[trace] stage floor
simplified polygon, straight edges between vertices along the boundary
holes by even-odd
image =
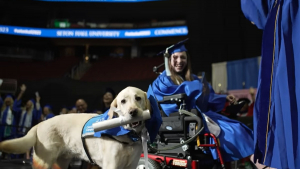
[[[16,160],[0,160],[0,168],[3,169],[32,169],[31,166],[30,161],[26,160],[22,160],[18,159]]]
[[[32,169],[31,164],[32,163],[28,160],[23,160],[18,159],[14,160],[0,160],[0,169]],[[74,167],[69,167],[69,169],[80,169],[80,166],[72,166]]]

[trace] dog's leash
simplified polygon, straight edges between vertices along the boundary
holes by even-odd
[[[142,141],[142,145],[144,154],[145,164],[145,169],[148,169],[148,152],[147,141],[148,136],[147,132],[148,133],[146,128],[145,126],[142,130],[141,135]],[[122,113],[120,109],[118,109],[115,107],[111,107],[112,110],[120,116],[120,113]],[[121,121],[122,121],[121,123],[123,122],[123,118]]]
[[[147,140],[148,136],[147,132],[148,133],[146,128],[145,126],[142,130],[141,135],[142,141],[142,145],[144,154],[145,164],[145,169],[148,169],[148,151]],[[114,107],[111,107],[115,113],[116,112],[117,114],[121,113],[121,110]]]
[[[145,126],[142,130],[141,135],[142,141],[142,145],[144,154],[145,164],[145,169],[148,169],[148,154],[147,139],[148,141],[147,137],[148,137],[147,133],[148,133],[146,128]],[[121,113],[121,110],[114,107],[112,107],[114,112],[119,113],[117,114]]]
[[[148,151],[147,142],[147,138],[148,134],[147,136],[147,130],[145,126],[142,130],[141,139],[142,137],[142,145],[144,154],[145,164],[145,169],[148,169]]]

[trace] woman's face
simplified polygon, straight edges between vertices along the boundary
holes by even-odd
[[[43,113],[44,115],[48,115],[50,112],[49,108],[48,107],[44,107],[43,109]]]
[[[31,100],[28,100],[26,104],[26,109],[28,109],[32,108],[33,104]]]
[[[187,65],[187,56],[186,52],[177,52],[171,55],[171,66],[172,66],[176,73],[180,73],[184,70]]]
[[[67,114],[68,113],[68,109],[66,108],[62,108],[60,114]]]
[[[6,106],[11,106],[13,101],[13,99],[9,97],[7,99],[6,97],[4,101]]]
[[[103,102],[106,103],[111,103],[113,100],[113,96],[110,92],[106,92],[103,97]]]

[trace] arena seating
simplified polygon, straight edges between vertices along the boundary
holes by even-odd
[[[149,80],[153,79],[153,80],[158,76],[152,71],[154,66],[157,66],[164,62],[162,57],[155,57],[153,58],[113,58],[103,59],[103,61],[99,61],[95,62],[92,66],[81,79],[81,80],[86,81],[106,81],[104,82],[113,81],[124,81],[145,80]]]
[[[0,77],[3,78],[7,78],[21,80],[40,80],[50,78],[55,78],[62,77],[69,71],[70,71],[73,66],[79,63],[80,58],[74,57],[62,57],[55,59],[52,61],[43,62],[39,61],[33,62],[28,62],[20,61],[22,62],[10,61],[1,61],[0,64]]]

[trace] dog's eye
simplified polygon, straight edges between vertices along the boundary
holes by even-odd
[[[120,103],[125,104],[126,102],[126,100],[124,99],[120,101],[122,102]]]
[[[136,101],[140,101],[141,99],[141,97],[137,97],[139,96],[135,97]]]

